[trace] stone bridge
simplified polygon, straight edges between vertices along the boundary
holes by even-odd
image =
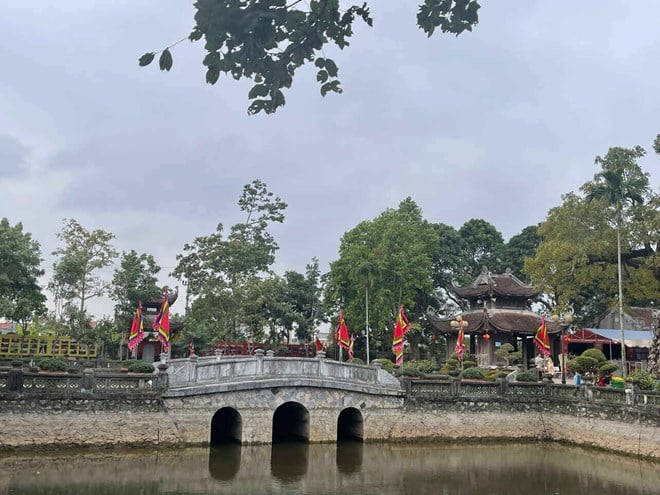
[[[291,358],[277,357],[258,349],[254,356],[189,358],[169,361],[168,373],[169,385],[163,396],[168,413],[178,418],[178,424],[195,440],[200,442],[209,441],[209,422],[211,426],[210,441],[212,445],[226,442],[247,443],[265,443],[285,441],[325,442],[346,439],[360,440],[377,436],[378,423],[402,408],[405,393],[398,380],[378,366],[362,366],[327,360],[321,351],[316,358]]]

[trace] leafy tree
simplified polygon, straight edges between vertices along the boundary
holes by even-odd
[[[128,332],[139,300],[145,300],[157,298],[163,292],[157,284],[157,275],[160,270],[152,255],[146,254],[138,254],[134,249],[129,252],[123,252],[120,261],[120,267],[115,270],[110,288],[110,297],[115,303],[115,316],[114,320],[115,328],[114,332],[106,333],[114,339],[115,334],[122,336],[120,345],[124,344],[123,338]],[[106,342],[111,345],[115,343],[111,340]],[[98,335],[100,323],[97,328]]]
[[[463,248],[465,252],[465,256],[469,264],[467,267],[471,278],[478,276],[483,266],[487,266],[491,271],[496,272],[502,271],[500,259],[504,245],[502,234],[490,223],[481,219],[471,219],[462,226],[459,230],[459,234],[463,241]]]
[[[376,345],[378,353],[390,355],[393,324],[400,304],[404,305],[410,322],[417,322],[424,317],[426,306],[420,307],[416,302],[419,292],[431,294],[433,290],[431,266],[432,257],[438,238],[435,228],[422,218],[421,210],[411,198],[407,198],[395,209],[388,209],[372,221],[364,221],[342,236],[338,259],[331,263],[325,299],[328,311],[336,313],[342,308],[351,333],[359,333],[366,319],[365,284],[372,288],[369,293],[369,317],[371,329],[371,343]],[[359,341],[358,352],[362,349],[365,341],[361,337]]]
[[[86,309],[86,304],[89,299],[103,295],[107,292],[109,284],[97,275],[98,271],[112,264],[117,254],[111,243],[115,235],[100,229],[90,231],[86,229],[73,219],[65,220],[62,231],[56,235],[63,245],[52,253],[60,258],[53,264],[54,274],[49,288],[55,293],[58,315],[66,320],[71,330],[71,336],[78,339],[89,335],[89,320]]]
[[[372,20],[367,2],[360,5],[342,5],[340,0],[312,0],[308,2],[279,0],[197,0],[194,4],[196,11],[194,18],[196,23],[188,37],[193,43],[204,38],[207,54],[203,61],[207,83],[215,84],[222,73],[237,79],[252,79],[255,84],[247,96],[253,101],[247,112],[253,115],[261,111],[272,113],[286,103],[282,89],[291,87],[296,70],[307,63],[313,63],[317,69],[316,78],[321,85],[320,92],[324,96],[329,92],[341,93],[338,68],[334,61],[323,54],[325,46],[332,42],[341,49],[349,45],[349,39],[353,33],[353,22],[357,16],[371,27]],[[419,7],[416,24],[430,37],[438,27],[444,32],[458,35],[465,31],[471,31],[478,21],[479,2],[475,0],[425,0]],[[159,66],[161,70],[170,71],[174,62],[170,49],[184,39],[160,51]],[[148,51],[139,60],[139,66],[150,65],[157,53]]]
[[[36,316],[46,314],[45,297],[38,283],[38,277],[42,276],[44,272],[40,267],[42,261],[39,243],[32,238],[31,234],[23,231],[23,227],[21,223],[11,226],[7,218],[3,218],[0,222],[0,316],[14,322],[19,323],[24,331]]]
[[[660,233],[660,213],[657,196],[648,188],[648,177],[635,162],[644,153],[637,147],[630,150],[612,148],[605,157],[595,160],[603,169],[581,187],[584,197],[574,193],[565,194],[562,206],[551,209],[538,231],[543,239],[533,259],[526,259],[525,270],[536,284],[544,288],[554,305],[563,305],[571,300],[585,321],[593,319],[618,299],[617,266],[617,237],[620,235],[624,299],[628,304],[643,306],[657,303],[660,298],[660,279],[657,264]]]
[[[284,279],[285,283],[284,290],[284,302],[288,304],[291,309],[291,318],[295,324],[296,336],[300,342],[310,342],[314,328],[323,320],[321,297],[323,284],[323,278],[320,272],[318,258],[313,258],[311,263],[307,264],[305,274],[292,271],[285,272]]]
[[[523,271],[524,263],[525,259],[533,257],[541,241],[541,237],[538,233],[538,226],[527,226],[520,233],[510,238],[508,242],[504,245],[503,252],[503,258],[500,265],[511,269],[514,274],[522,280],[527,279],[526,275]]]
[[[186,326],[195,329],[195,336],[199,333],[206,335],[209,340],[221,338],[227,340],[242,339],[249,328],[255,331],[254,322],[247,322],[245,310],[254,300],[256,291],[261,290],[257,281],[267,272],[274,261],[277,244],[267,229],[274,222],[281,223],[284,219],[283,211],[288,207],[280,198],[274,196],[260,180],[256,180],[244,187],[237,206],[246,214],[245,221],[232,226],[228,238],[223,238],[223,227],[220,223],[213,234],[196,238],[194,243],[184,245],[184,253],[177,256],[178,264],[173,273],[176,278],[187,280],[188,288],[194,299]]]
[[[115,270],[110,289],[110,297],[115,303],[115,320],[120,328],[129,328],[134,312],[139,300],[144,300],[156,298],[161,294],[161,289],[157,284],[157,275],[160,271],[160,267],[156,263],[152,255],[146,254],[138,254],[134,249],[129,252],[123,252],[120,261],[120,267]]]

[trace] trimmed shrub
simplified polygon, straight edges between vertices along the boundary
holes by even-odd
[[[421,373],[431,373],[435,370],[436,366],[435,367],[435,362],[430,360],[421,360],[417,362],[417,364],[418,368]]]
[[[634,383],[639,390],[652,390],[655,384],[655,380],[651,374],[647,372],[643,371],[637,371],[627,376],[627,381]]]
[[[594,348],[592,348],[584,351],[581,355],[581,357],[589,357],[595,359],[598,363],[602,363],[606,361],[607,360],[603,352],[598,349]]]
[[[538,375],[536,371],[522,371],[524,372],[519,372],[516,376],[516,381],[521,382],[538,382]]]
[[[476,362],[472,361],[464,361],[463,364],[463,369],[465,369],[472,368],[476,366]]]
[[[608,375],[615,372],[618,368],[618,366],[614,363],[610,361],[606,361],[599,366],[599,373],[604,376]]]
[[[394,364],[391,360],[382,358],[377,360],[381,365],[382,369],[390,373],[394,372],[395,365]]]
[[[123,368],[130,368],[133,364],[140,363],[141,361],[134,359],[128,359],[120,362],[120,367]]]
[[[451,358],[447,360],[445,364],[449,369],[456,369],[458,368],[460,363],[459,362],[457,359]]]
[[[58,358],[44,358],[39,360],[37,364],[40,369],[46,371],[66,371],[68,368],[68,363],[64,359]]]
[[[132,364],[127,367],[129,372],[136,373],[153,373],[155,369],[153,365],[149,363],[139,361]]]
[[[481,369],[477,367],[471,367],[463,370],[461,377],[467,379],[478,379],[483,380],[484,378],[484,371]]]
[[[454,377],[458,377],[461,373],[461,371],[457,369],[453,369],[448,371],[448,375]]]
[[[402,366],[400,368],[400,373],[405,376],[419,376],[419,370],[417,366],[417,363],[413,361],[409,362],[404,362]]]
[[[657,380],[655,383],[654,390],[660,392],[660,380]]]
[[[578,367],[577,371],[578,371],[582,374],[590,373],[594,373],[598,370],[599,361],[593,357],[581,355],[575,358]]]
[[[352,361],[352,364],[356,364],[363,365],[365,364],[364,360],[363,360],[360,358],[354,357]]]

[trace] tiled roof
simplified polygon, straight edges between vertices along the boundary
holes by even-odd
[[[491,332],[514,333],[530,335],[535,335],[541,323],[541,317],[535,313],[525,310],[516,310],[494,309],[487,312],[480,310],[467,311],[459,314],[469,324],[465,333],[483,333],[487,330]],[[455,316],[451,318],[440,318],[429,312],[429,321],[437,331],[446,334],[456,334],[458,330],[450,325]],[[547,333],[559,333],[561,329],[559,325],[546,318]]]
[[[509,269],[503,274],[492,274],[485,269],[470,286],[462,287],[454,284],[453,290],[456,295],[463,298],[472,299],[478,297],[496,296],[515,297],[523,299],[533,298],[537,296],[541,291],[531,285],[526,284],[513,275]]]

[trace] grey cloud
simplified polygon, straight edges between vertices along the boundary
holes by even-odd
[[[4,135],[0,134],[0,180],[4,178],[16,178],[27,173],[28,169],[28,165],[27,161],[29,154],[29,148],[16,139],[8,135]]]

